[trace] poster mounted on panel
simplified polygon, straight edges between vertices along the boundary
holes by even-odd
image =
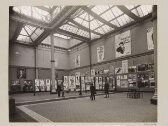
[[[147,38],[148,50],[150,50],[154,49],[154,45],[153,32],[153,27],[151,27],[147,29]]]
[[[76,87],[75,80],[75,76],[69,76],[69,88],[71,91],[75,91],[74,90]]]
[[[17,71],[17,78],[20,79],[26,79],[26,68],[18,68]]]
[[[99,46],[101,47],[97,47],[97,62],[102,62],[104,59],[104,46]]]
[[[64,76],[64,81],[63,86],[64,84],[64,90],[67,90],[65,91],[69,90],[68,84],[69,80],[68,82],[68,76]]]
[[[128,73],[128,60],[124,60],[123,62],[122,60],[122,73]]]
[[[100,78],[96,77],[95,78],[95,85],[97,86],[95,86],[98,91],[99,88],[99,83],[98,79]]]
[[[128,80],[121,80],[120,83],[121,88],[128,88],[128,83],[129,85]]]
[[[121,79],[120,75],[118,75],[116,81],[117,79],[117,87],[118,87],[122,86],[120,84],[120,77]]]
[[[99,77],[99,89],[102,89],[103,87],[103,82],[102,77]]]
[[[91,76],[95,76],[95,69],[92,69],[91,72]]]
[[[46,79],[45,82],[46,80],[46,91],[50,91],[50,79]]]
[[[45,91],[45,87],[44,80],[42,79],[40,79],[39,83],[40,81],[40,91]]]
[[[77,54],[75,57],[75,67],[80,67],[80,54]]]
[[[39,79],[35,79],[35,91],[39,91],[40,86]]]
[[[130,30],[127,31],[122,33],[115,36],[115,47],[116,57],[119,57],[129,55],[131,54],[131,39]]]
[[[80,72],[76,72],[75,75],[75,79],[76,85],[80,85]]]
[[[115,74],[121,74],[122,72],[122,68],[120,67],[116,68],[115,69]]]
[[[81,81],[82,91],[86,90],[85,89],[85,78],[83,77],[81,77]]]

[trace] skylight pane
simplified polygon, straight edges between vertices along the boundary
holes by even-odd
[[[37,39],[38,36],[34,33],[31,35],[31,37],[33,40],[33,41]]]
[[[92,11],[99,15],[108,9],[109,9],[109,6],[105,5],[99,6],[101,5],[97,6],[96,6],[92,8]]]
[[[148,14],[148,10],[147,10],[145,5],[142,5],[141,7],[142,13],[143,11],[144,16]]]
[[[136,6],[134,5],[124,5],[130,10]]]
[[[91,39],[99,38],[100,36],[101,35],[97,35],[93,33],[91,33]]]
[[[111,9],[113,12],[113,13],[115,16],[116,17],[122,14],[123,12],[116,7],[114,7]]]
[[[115,18],[110,9],[109,11],[108,11],[101,15],[101,17],[108,21],[109,21]]]
[[[142,17],[144,16],[144,15],[141,9],[141,7],[138,7],[137,10],[141,18]]]
[[[23,27],[20,33],[21,35],[25,35],[28,36],[28,35],[24,28]]]
[[[110,32],[108,31],[114,30],[112,28],[106,25],[103,25],[102,28],[103,28],[105,33]]]
[[[20,35],[19,35],[17,39],[19,41],[27,42],[31,42],[30,38],[26,36]]]
[[[116,27],[120,27],[120,26],[116,19],[114,20],[113,20],[109,23],[113,23],[111,24],[118,26]]]
[[[95,19],[94,20],[90,22],[90,27],[92,30],[97,28],[98,27],[103,24],[104,23],[102,23],[99,21]]]
[[[124,25],[121,19],[119,18],[117,18],[118,23],[119,21],[120,26],[123,26]]]
[[[29,35],[31,35],[34,30],[29,27],[30,26],[25,26],[25,28]]]
[[[54,36],[59,37],[65,39],[70,39],[70,37],[56,33],[55,35],[54,33]]]
[[[105,33],[102,28],[99,28],[95,30],[97,32],[102,34],[106,34]]]
[[[123,15],[119,17],[122,21],[124,25],[127,24],[126,20],[124,16],[125,15]]]
[[[38,29],[37,28],[35,32],[39,37],[43,32],[44,30],[39,28]]]

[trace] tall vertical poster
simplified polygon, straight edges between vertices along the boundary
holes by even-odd
[[[131,39],[130,30],[127,31],[122,33],[115,36],[115,47],[116,57],[119,57],[129,55],[131,54]]]
[[[46,89],[47,87],[46,91],[50,91],[50,79],[46,79],[45,82],[46,80]]]
[[[97,62],[102,62],[104,59],[104,46],[99,46],[101,47],[97,47]]]
[[[80,72],[76,72],[75,75],[76,88],[76,91],[80,91]]]
[[[103,82],[102,77],[99,77],[99,89],[103,89]]]
[[[91,69],[91,76],[95,76],[95,69]]]
[[[69,89],[72,91],[74,91],[76,87],[75,80],[75,76],[69,76]]]
[[[95,87],[98,91],[99,89],[99,78],[97,77],[95,77],[95,85],[96,85]]]
[[[69,76],[64,76],[64,80],[63,84],[64,86],[64,90],[68,91],[69,90],[69,86],[68,82],[69,84],[68,77]]]
[[[40,86],[39,79],[35,79],[35,91],[39,91]]]
[[[81,77],[81,81],[82,91],[86,90],[85,89],[85,77],[83,76]]]
[[[123,60],[122,63],[122,73],[128,73],[128,60]]]
[[[154,45],[153,32],[153,27],[151,27],[147,29],[147,38],[148,50],[150,50],[154,49]]]
[[[75,67],[80,67],[80,54],[77,54],[75,57]]]

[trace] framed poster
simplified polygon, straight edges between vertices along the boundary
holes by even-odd
[[[76,87],[75,80],[75,76],[69,76],[69,89],[74,90]]]
[[[151,27],[147,29],[147,38],[148,50],[150,50],[154,49],[154,44],[153,31],[153,27]]]
[[[119,57],[129,55],[131,54],[131,39],[130,30],[127,31],[122,33],[115,36],[115,47],[116,57]]]
[[[80,54],[77,54],[75,57],[75,67],[80,67]]]
[[[18,68],[17,71],[17,78],[20,79],[26,79],[26,68]]]
[[[104,59],[104,46],[99,46],[101,47],[97,47],[97,62],[102,62]]]

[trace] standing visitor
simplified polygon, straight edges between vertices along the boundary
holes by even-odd
[[[91,100],[95,100],[95,91],[96,93],[95,87],[92,82],[90,87],[91,95]]]
[[[109,98],[109,84],[106,80],[105,84],[105,88],[104,86],[105,92],[105,96],[106,94],[105,98]]]
[[[60,97],[61,90],[61,86],[62,85],[58,84],[57,89],[58,93],[58,97]]]

